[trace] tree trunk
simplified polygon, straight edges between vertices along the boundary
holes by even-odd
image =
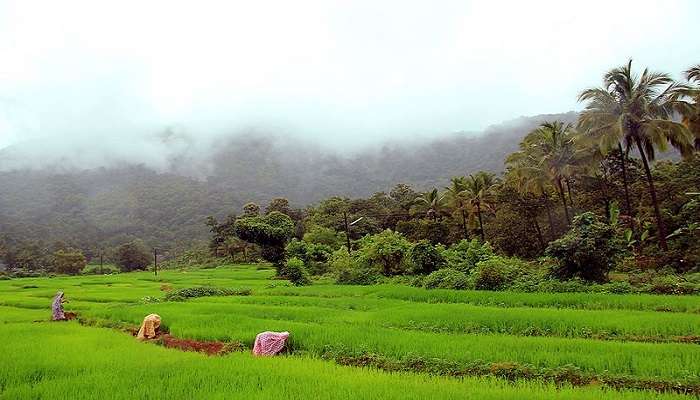
[[[463,208],[463,206],[460,202],[460,208],[462,219],[462,225],[464,233],[464,236],[465,240],[469,240],[468,230],[467,225],[466,214]]]
[[[479,202],[476,203],[479,223],[480,229],[480,234],[482,243],[485,242],[485,236],[482,219],[482,215]]]
[[[565,180],[568,194],[569,199],[569,203],[571,207],[572,210],[574,210],[573,195],[572,197],[571,183],[569,179],[568,178]]]
[[[542,251],[544,252],[546,247],[542,233],[538,222],[536,217],[534,217],[533,219],[532,217],[533,224],[535,227],[539,243],[540,243]]]
[[[628,186],[629,186],[627,175],[626,166],[626,155],[623,150],[621,143],[618,143],[618,149],[620,152],[622,171],[625,200],[627,215],[632,216],[632,211],[629,194],[629,190]]]
[[[550,240],[553,240],[555,236],[555,229],[551,212],[551,209],[548,197],[545,193],[543,196],[545,201],[545,206],[547,213],[548,221],[550,229]]]
[[[571,222],[568,207],[566,200],[566,195],[565,195],[563,186],[561,181],[561,177],[556,181],[557,185],[558,193],[562,202],[564,209],[566,220],[568,226]]]
[[[640,153],[648,183],[651,197],[657,222],[657,232],[660,248],[665,251],[668,250],[666,239],[666,235],[665,226],[660,212],[654,183],[649,164],[640,140],[636,138],[636,143]]]

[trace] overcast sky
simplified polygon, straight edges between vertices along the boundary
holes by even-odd
[[[520,116],[580,109],[575,97],[582,88],[599,84],[602,73],[632,57],[637,64],[679,75],[682,70],[700,62],[700,1],[589,0],[585,1],[442,1],[438,0],[266,1],[67,1],[0,0],[0,148],[28,139],[42,139],[43,151],[73,148],[89,153],[93,147],[130,155],[134,145],[148,146],[144,140],[168,126],[201,139],[248,128],[308,138],[342,149],[403,136],[421,136],[458,131],[479,131],[488,125]]]

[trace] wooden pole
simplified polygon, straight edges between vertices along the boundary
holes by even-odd
[[[343,212],[344,221],[344,225],[345,229],[346,237],[347,250],[350,255],[351,252],[350,243],[349,232],[349,228],[348,221],[347,212]]]
[[[154,248],[154,275],[157,276],[157,250],[158,249]]]

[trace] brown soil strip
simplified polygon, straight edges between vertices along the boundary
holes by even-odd
[[[211,356],[222,355],[233,352],[246,350],[246,346],[239,342],[204,341],[189,339],[178,338],[169,334],[168,330],[160,329],[156,333],[155,338],[145,340],[144,342],[151,342],[169,348],[185,351],[201,352]],[[81,325],[96,327],[107,327],[119,330],[127,333],[136,338],[139,328],[138,326],[121,323],[116,323],[104,320],[80,319],[78,321]]]

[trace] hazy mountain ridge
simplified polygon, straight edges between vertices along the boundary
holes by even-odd
[[[544,120],[557,119],[572,122],[577,113],[565,113],[521,118],[488,128],[481,135],[451,134],[434,139],[401,143],[387,143],[377,149],[366,149],[350,155],[328,153],[310,144],[267,136],[238,136],[217,144],[215,151],[205,159],[192,160],[192,153],[173,158],[170,170],[158,172],[144,165],[118,165],[82,170],[49,168],[0,172],[0,234],[11,240],[24,237],[41,238],[47,241],[62,240],[84,246],[94,243],[113,244],[135,237],[142,238],[155,245],[168,245],[206,237],[208,231],[202,222],[207,215],[221,216],[238,211],[245,202],[254,201],[264,204],[274,197],[287,197],[293,205],[302,207],[330,196],[368,196],[375,192],[390,190],[396,183],[408,183],[421,190],[445,186],[451,176],[468,174],[479,170],[502,171],[505,156],[516,149],[523,136]],[[202,173],[202,164],[209,165],[206,176],[198,179],[192,177]],[[12,149],[0,151],[0,159]]]

